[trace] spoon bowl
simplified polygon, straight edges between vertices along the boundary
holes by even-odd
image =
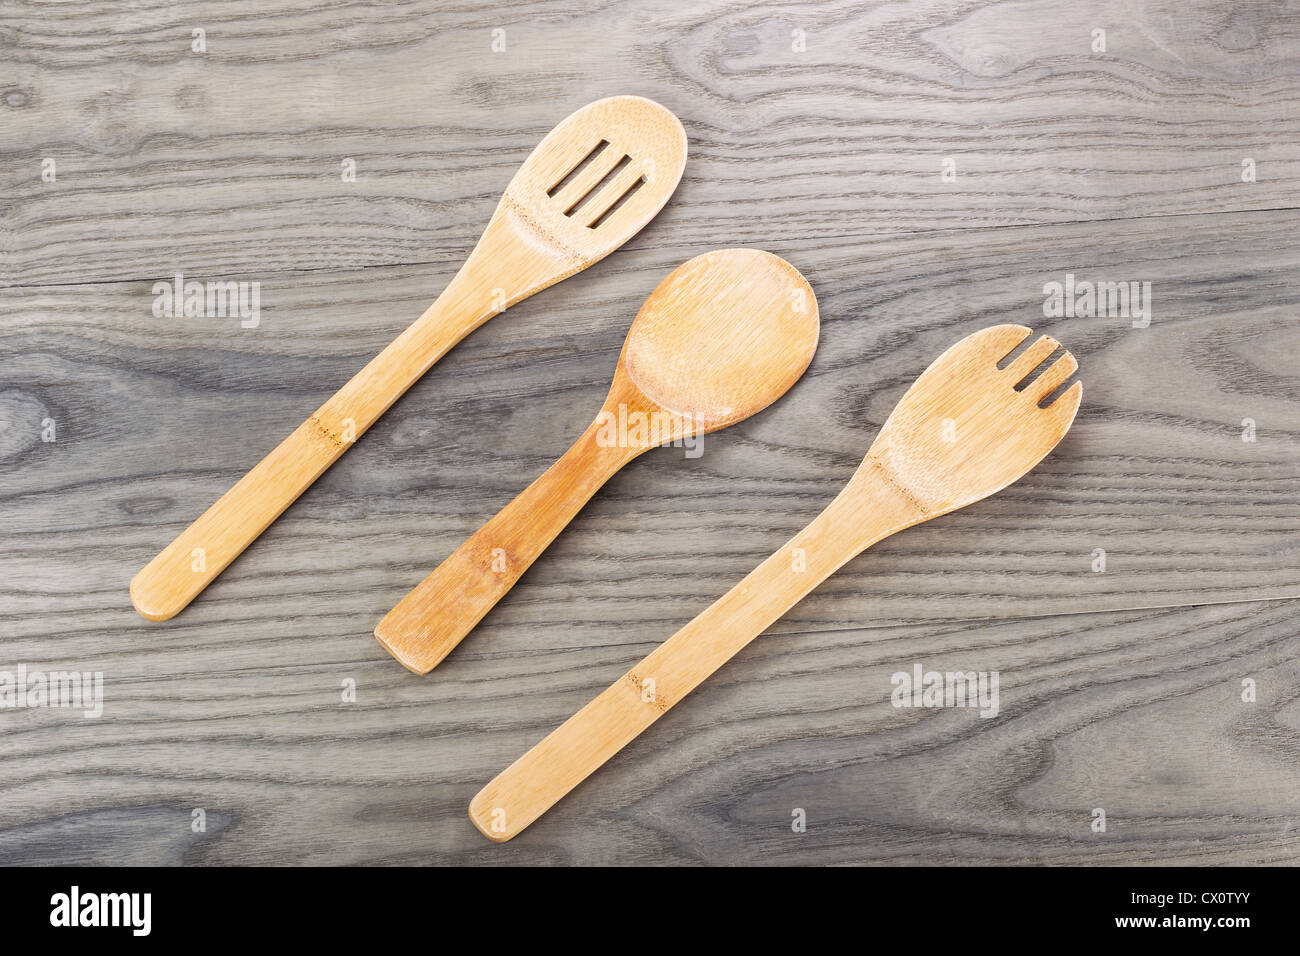
[[[377,640],[407,668],[422,675],[434,667],[471,631],[593,495],[622,466],[651,447],[707,433],[755,414],[784,394],[808,367],[817,343],[819,327],[816,300],[806,280],[789,264],[765,251],[738,249],[705,253],[680,266],[659,284],[639,311],[622,350],[609,393],[596,419],[562,458],[470,538],[390,611],[374,630]]]
[[[786,261],[762,250],[731,249],[701,254],[678,267],[652,292],[633,323],[620,358],[619,373],[609,398],[626,400],[633,389],[643,404],[682,419],[683,433],[672,438],[706,433],[748,418],[782,396],[806,370],[815,351],[819,335],[819,318],[814,293],[804,277]]]

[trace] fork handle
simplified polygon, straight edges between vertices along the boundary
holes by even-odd
[[[468,539],[392,609],[375,628],[375,637],[397,660],[414,673],[425,674],[443,660],[509,590],[590,499],[620,467],[645,448],[603,445],[598,441],[599,417],[558,461]]]
[[[498,843],[514,837],[637,736],[851,558],[882,538],[919,520],[912,505],[891,484],[870,482],[871,492],[865,497],[863,483],[853,482],[805,528],[724,595],[484,787],[470,803],[469,816],[479,831]]]
[[[462,269],[433,304],[423,314],[145,566],[130,582],[131,601],[142,616],[153,621],[167,620],[184,608],[282,513],[448,350],[499,310],[491,306],[492,294],[482,281],[467,280],[477,256],[472,254]]]

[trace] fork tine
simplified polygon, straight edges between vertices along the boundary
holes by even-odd
[[[1077,370],[1078,364],[1072,355],[1067,351],[1044,371],[1033,383],[1026,387],[1025,392],[1035,404],[1043,400]]]
[[[1033,334],[1033,330],[1025,326],[1013,324],[1003,324],[982,329],[969,335],[943,353],[935,364],[940,364],[946,359],[958,357],[964,362],[986,361],[995,365],[1003,359]]]
[[[976,341],[994,363],[1000,361],[1030,336],[1034,330],[1024,326],[1011,324],[1005,324],[987,328],[972,334],[968,339],[973,341],[962,340],[969,348]],[[958,343],[951,348],[956,348],[963,343]]]
[[[1004,371],[1013,384],[1017,384],[1028,375],[1060,346],[1059,342],[1049,336],[1043,335],[1010,364]]]
[[[1058,435],[1063,435],[1069,428],[1076,414],[1081,401],[1082,387],[1082,381],[1077,381],[1064,392],[1051,404],[1041,411],[1051,417],[1056,427]]]

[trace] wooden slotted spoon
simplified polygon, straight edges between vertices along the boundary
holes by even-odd
[[[573,446],[554,465],[466,541],[382,619],[374,636],[407,668],[422,675],[437,665],[502,597],[604,483],[631,459],[660,444],[698,437],[756,414],[784,394],[800,378],[812,359],[819,336],[819,314],[811,287],[795,268],[775,255],[754,249],[730,249],[701,254],[673,270],[647,298],[630,329],[601,412]]]
[[[149,620],[167,620],[184,608],[448,350],[488,319],[521,300],[597,262],[629,240],[658,213],[678,184],[688,151],[684,130],[675,116],[662,106],[641,97],[621,96],[596,101],[570,115],[544,138],[513,177],[478,244],[446,289],[422,315],[139,572],[129,585],[132,603]]]
[[[731,590],[493,780],[471,801],[470,819],[490,840],[505,841],[518,834],[850,559],[890,534],[985,498],[1017,480],[1041,461],[1066,433],[1077,411],[1083,386],[1077,381],[1045,407],[1040,406],[1078,367],[1067,351],[1027,385],[1021,384],[1060,347],[1056,341],[1044,335],[1001,370],[997,365],[1033,332],[1023,326],[1001,325],[977,332],[951,347],[922,374],[900,401],[846,487],[817,518]]]

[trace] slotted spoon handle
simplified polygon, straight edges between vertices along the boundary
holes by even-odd
[[[664,714],[846,562],[874,542],[920,519],[911,503],[888,484],[855,480],[812,522],[729,591],[483,788],[470,803],[469,818],[487,838],[500,842],[513,838]]]
[[[599,418],[560,459],[474,534],[406,596],[377,625],[374,636],[401,663],[416,674],[424,674],[440,663],[510,589],[603,484],[624,464],[643,449],[600,445],[597,439]]]
[[[484,269],[487,260],[503,251],[504,232],[490,229],[441,296],[412,324],[154,558],[131,581],[130,596],[137,611],[148,620],[165,621],[181,611],[362,435],[378,418],[454,345],[497,312],[534,291],[517,279],[512,287],[520,291],[503,301],[494,287],[501,268]],[[533,270],[520,268],[520,280],[531,281]]]

